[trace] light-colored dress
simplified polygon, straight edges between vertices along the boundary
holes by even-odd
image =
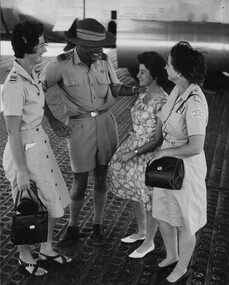
[[[206,185],[205,180],[207,171],[204,151],[197,155],[183,159],[185,168],[185,176],[181,190],[168,190],[154,187],[153,210],[152,208],[153,217],[166,222],[173,226],[185,226],[193,234],[199,229],[205,225],[206,221],[207,209]],[[197,85],[191,84],[184,94],[178,98],[179,91],[177,87],[174,88],[170,95],[167,103],[163,108],[161,114],[162,122],[167,122],[163,124],[164,134],[164,140],[161,149],[181,146],[187,143],[189,137],[193,135],[201,135],[205,136],[206,128],[208,120],[208,108],[206,100],[201,88]]]
[[[166,92],[150,102],[150,105],[146,105],[143,101],[146,93],[141,93],[131,111],[133,130],[130,135],[119,147],[113,157],[109,165],[108,178],[108,183],[110,191],[114,194],[124,199],[131,199],[142,203],[148,211],[152,209],[152,193],[153,189],[145,185],[145,171],[147,163],[150,154],[143,154],[139,156],[136,156],[126,162],[120,163],[118,160],[119,155],[122,153],[131,151],[145,144],[155,137],[155,128],[159,113],[162,107],[166,103],[167,97]]]
[[[69,193],[53,152],[49,143],[49,139],[42,127],[42,121],[44,110],[44,95],[41,84],[38,80],[35,73],[33,73],[33,78],[29,76],[27,72],[15,61],[14,66],[9,75],[4,85],[2,97],[3,97],[4,116],[21,116],[21,120],[20,135],[24,151],[25,161],[28,168],[31,179],[35,181],[39,189],[39,196],[47,208],[50,217],[56,218],[61,217],[64,213],[64,209],[70,202],[70,198]],[[9,143],[7,141],[3,156],[3,165],[5,172],[6,178],[10,181],[14,200],[17,192],[17,171],[16,167]]]

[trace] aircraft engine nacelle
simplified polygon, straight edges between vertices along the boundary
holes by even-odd
[[[201,52],[203,52],[207,62],[208,70],[216,72],[229,71],[229,25],[220,23],[198,22],[190,22],[174,21],[170,22],[162,21],[138,20],[119,21],[117,36],[117,54],[119,67],[127,67],[131,69],[138,68],[137,54],[152,50],[160,53],[167,60],[170,49],[179,41],[188,41],[192,46],[194,48]]]

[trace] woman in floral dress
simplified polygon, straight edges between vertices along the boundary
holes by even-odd
[[[146,166],[150,153],[157,147],[160,140],[159,129],[157,125],[159,113],[162,107],[167,102],[167,95],[163,88],[167,81],[167,75],[165,69],[166,62],[158,53],[150,51],[138,55],[139,65],[139,72],[137,76],[139,80],[139,86],[147,86],[147,91],[140,94],[135,104],[131,110],[132,121],[133,125],[133,130],[127,140],[122,143],[117,150],[112,159],[109,166],[109,185],[111,192],[121,198],[131,200],[133,211],[137,221],[138,227],[138,232],[132,235],[122,239],[122,242],[132,243],[138,240],[144,240],[141,246],[129,256],[133,258],[140,258],[144,256],[155,248],[153,239],[157,230],[157,224],[152,217],[152,193],[153,189],[145,186],[145,174]]]

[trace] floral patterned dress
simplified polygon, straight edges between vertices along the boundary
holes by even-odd
[[[149,106],[144,103],[146,92],[139,95],[139,96],[131,110],[131,114],[133,127],[133,130],[130,135],[119,147],[113,157],[109,165],[108,179],[109,189],[112,193],[124,199],[129,199],[140,202],[144,205],[146,210],[152,210],[152,194],[153,188],[147,187],[145,184],[145,176],[146,164],[150,157],[150,153],[134,157],[126,162],[119,162],[118,159],[121,153],[132,151],[132,150],[143,145],[155,137],[155,132],[157,120],[162,107],[167,102],[167,93],[162,94],[157,98],[151,101]]]

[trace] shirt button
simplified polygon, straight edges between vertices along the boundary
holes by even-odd
[[[52,174],[53,173],[53,169],[51,169]]]
[[[36,128],[36,131],[39,131],[39,128]]]
[[[57,186],[57,183],[55,183],[55,186]]]
[[[49,155],[45,156],[48,158],[49,158]]]
[[[41,93],[36,94],[39,96],[40,94]]]
[[[47,143],[46,139],[44,142],[45,143]]]

